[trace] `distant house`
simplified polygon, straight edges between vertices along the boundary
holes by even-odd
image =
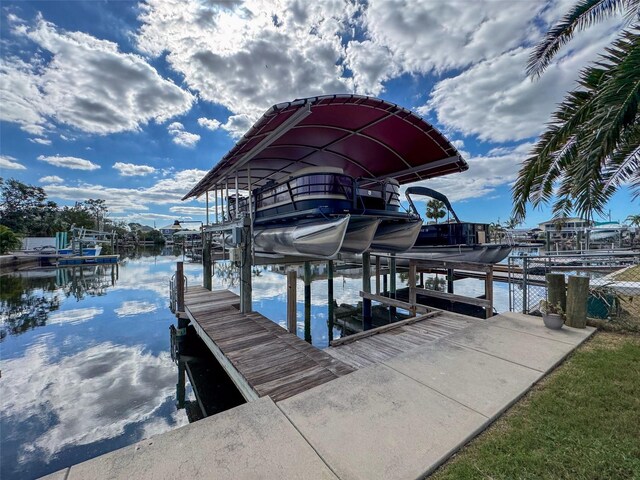
[[[575,236],[580,232],[583,232],[592,225],[592,222],[578,217],[565,217],[550,220],[539,224],[539,228],[543,233],[550,232],[555,236],[559,236],[562,238],[571,238]]]
[[[164,238],[167,243],[172,243],[174,234],[180,231],[185,230],[185,228],[183,228],[178,220],[175,220],[173,224],[162,227],[159,229]]]

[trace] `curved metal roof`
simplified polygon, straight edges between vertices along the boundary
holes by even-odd
[[[452,144],[434,127],[415,114],[397,105],[376,98],[354,95],[332,95],[301,99],[275,105],[268,110],[237,143],[199,182],[183,199],[200,196],[207,191],[224,185],[227,180],[234,187],[237,174],[239,188],[246,190],[250,184],[252,189],[263,185],[272,180],[277,182],[306,167],[341,167],[347,175],[357,178],[393,178],[404,184],[466,170],[468,166]]]

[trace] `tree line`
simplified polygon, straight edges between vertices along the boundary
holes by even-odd
[[[77,202],[72,206],[60,206],[55,202],[48,199],[45,190],[41,187],[26,184],[15,179],[6,179],[0,178],[0,225],[21,236],[54,236],[56,232],[67,231],[73,226],[110,232],[114,231],[119,237],[136,241],[142,241],[146,240],[159,242],[162,238],[161,232],[137,223],[128,223],[121,221],[117,221],[107,218],[109,211],[105,201],[101,199],[88,199],[81,202]]]

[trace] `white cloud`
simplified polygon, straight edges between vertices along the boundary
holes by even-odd
[[[512,49],[530,40],[538,32],[533,22],[534,18],[545,9],[545,3],[520,1],[512,2],[452,0],[444,2],[429,0],[400,0],[391,4],[385,0],[371,0],[363,13],[363,24],[366,29],[366,35],[377,45],[388,48],[397,64],[406,72],[428,73],[432,71],[442,72],[458,68],[462,68]]]
[[[150,313],[156,311],[158,308],[158,306],[149,302],[143,301],[124,301],[120,307],[114,310],[114,314],[115,312],[118,317],[123,317],[132,316],[145,313]]]
[[[163,205],[179,203],[184,195],[208,172],[197,168],[173,172],[170,177],[159,180],[152,187],[140,188],[117,188],[94,184],[82,184],[77,186],[65,185],[52,185],[47,187],[46,192],[50,197],[72,201],[82,200],[88,198],[101,199],[105,200],[111,213],[136,212],[149,210],[149,205]],[[139,213],[147,218],[153,218],[147,214]]]
[[[117,221],[123,221],[127,223],[135,222],[139,222],[161,220],[170,220],[172,221],[176,219],[175,215],[171,215],[154,213],[146,213],[143,212],[139,213],[134,213],[123,216],[116,216],[110,217]],[[183,219],[190,220],[192,217],[183,217]]]
[[[213,3],[151,0],[141,6],[142,12],[139,18],[142,24],[137,37],[139,49],[155,57],[167,52],[166,59],[172,68],[183,75],[188,86],[197,91],[202,99],[226,106],[234,115],[247,114],[254,120],[273,104],[298,98],[328,93],[351,91],[351,80],[343,77],[343,67],[339,64],[345,55],[340,34],[346,30],[358,6],[343,1],[315,2],[254,0],[226,5]]]
[[[25,166],[16,161],[16,158],[6,155],[0,155],[0,168],[6,169],[21,170],[25,170],[26,168]]]
[[[127,163],[120,162],[116,162],[113,166],[114,169],[118,170],[121,176],[145,176],[149,174],[153,173],[157,170],[154,167],[146,165],[138,165]]]
[[[372,95],[379,95],[384,89],[383,82],[397,75],[400,70],[399,66],[393,61],[392,54],[388,47],[368,41],[360,42],[353,41],[348,44],[346,51],[346,65],[351,69],[353,73],[356,90],[360,93]]]
[[[540,79],[533,81],[526,76],[526,66],[530,52],[529,48],[519,47],[482,61],[453,77],[442,80],[435,85],[426,105],[417,109],[423,114],[434,110],[439,122],[449,129],[461,132],[465,135],[474,135],[482,140],[500,142],[530,138],[539,134],[544,128],[557,104],[562,101],[566,92],[575,88],[578,72],[597,57],[617,34],[617,29],[613,27],[619,23],[619,19],[614,18],[590,28],[589,35],[578,34],[566,48],[562,50]]]
[[[185,131],[184,127],[181,123],[177,122],[173,122],[168,126],[168,130],[169,134],[173,137],[173,142],[178,145],[186,147],[193,148],[201,138],[199,135],[195,134]]]
[[[32,436],[19,453],[21,462],[37,456],[48,460],[69,445],[86,445],[121,435],[127,426],[152,421],[154,414],[163,403],[174,394],[175,382],[175,366],[167,353],[156,356],[143,352],[142,346],[126,347],[107,342],[96,345],[76,354],[65,357],[54,363],[51,351],[41,343],[27,348],[24,356],[3,361],[3,377],[11,378],[11,382],[5,383],[0,401],[6,422],[16,422],[22,419],[44,415],[57,419],[55,423],[42,434],[24,433]]]
[[[55,176],[49,176],[41,177],[39,180],[40,183],[51,183],[49,184],[56,183],[61,183],[64,181],[61,177],[57,176],[53,175]]]
[[[87,170],[89,171],[101,168],[100,166],[88,160],[76,157],[68,156],[61,156],[57,155],[53,156],[49,156],[39,155],[37,159],[58,167],[80,170]]]
[[[52,142],[50,139],[44,138],[30,138],[29,141],[33,143],[37,143],[43,145],[47,145],[47,146],[52,144]]]
[[[187,215],[206,216],[206,207],[201,207],[185,206],[179,205],[177,206],[173,206],[169,208],[170,212]],[[210,207],[210,214],[215,214],[215,207]]]
[[[49,315],[47,321],[47,325],[60,324],[77,324],[85,322],[94,318],[104,312],[103,308],[98,308],[94,307],[92,308],[84,308],[58,311]]]
[[[251,116],[244,114],[239,114],[237,115],[233,115],[229,117],[226,123],[221,125],[221,128],[228,132],[232,138],[236,139],[241,138],[243,134],[247,132],[254,122]]]
[[[202,127],[206,128],[213,131],[217,130],[221,126],[221,122],[215,119],[211,119],[204,117],[200,117],[202,118],[198,118],[198,124]]]
[[[66,32],[39,17],[33,27],[28,27],[22,23],[14,24],[12,32],[22,40],[28,39],[50,54],[50,59],[36,54],[27,61],[14,57],[4,58],[0,64],[1,86],[0,97],[3,107],[0,111],[0,119],[20,124],[22,129],[35,135],[42,135],[45,130],[51,129],[53,121],[72,126],[86,132],[102,134],[135,130],[153,120],[161,123],[174,116],[187,112],[191,107],[194,97],[171,82],[165,79],[139,55],[123,53],[118,50],[117,44],[79,32]]]
[[[534,143],[525,142],[515,147],[505,148],[484,155],[467,158],[469,169],[465,172],[432,179],[416,183],[411,185],[423,185],[441,191],[453,202],[483,197],[495,192],[496,187],[512,183],[516,179],[521,163],[529,154]]]

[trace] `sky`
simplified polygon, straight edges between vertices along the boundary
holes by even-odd
[[[511,186],[523,161],[566,92],[575,88],[579,70],[595,59],[619,32],[621,18],[612,18],[574,37],[537,82],[526,77],[525,66],[531,49],[551,25],[573,5],[573,0],[522,1],[502,0],[320,0],[190,1],[184,0],[3,2],[0,6],[0,176],[43,187],[50,199],[64,205],[92,198],[105,199],[112,219],[161,227],[176,220],[205,220],[204,198],[182,203],[181,199],[267,109],[274,104],[322,94],[353,93],[379,97],[416,112],[446,135],[469,163],[469,171],[424,182],[448,195],[461,220],[482,222],[507,221],[511,212]],[[608,203],[613,221],[638,213],[640,204],[624,186]],[[551,217],[550,208],[530,209],[523,225],[532,227]]]

